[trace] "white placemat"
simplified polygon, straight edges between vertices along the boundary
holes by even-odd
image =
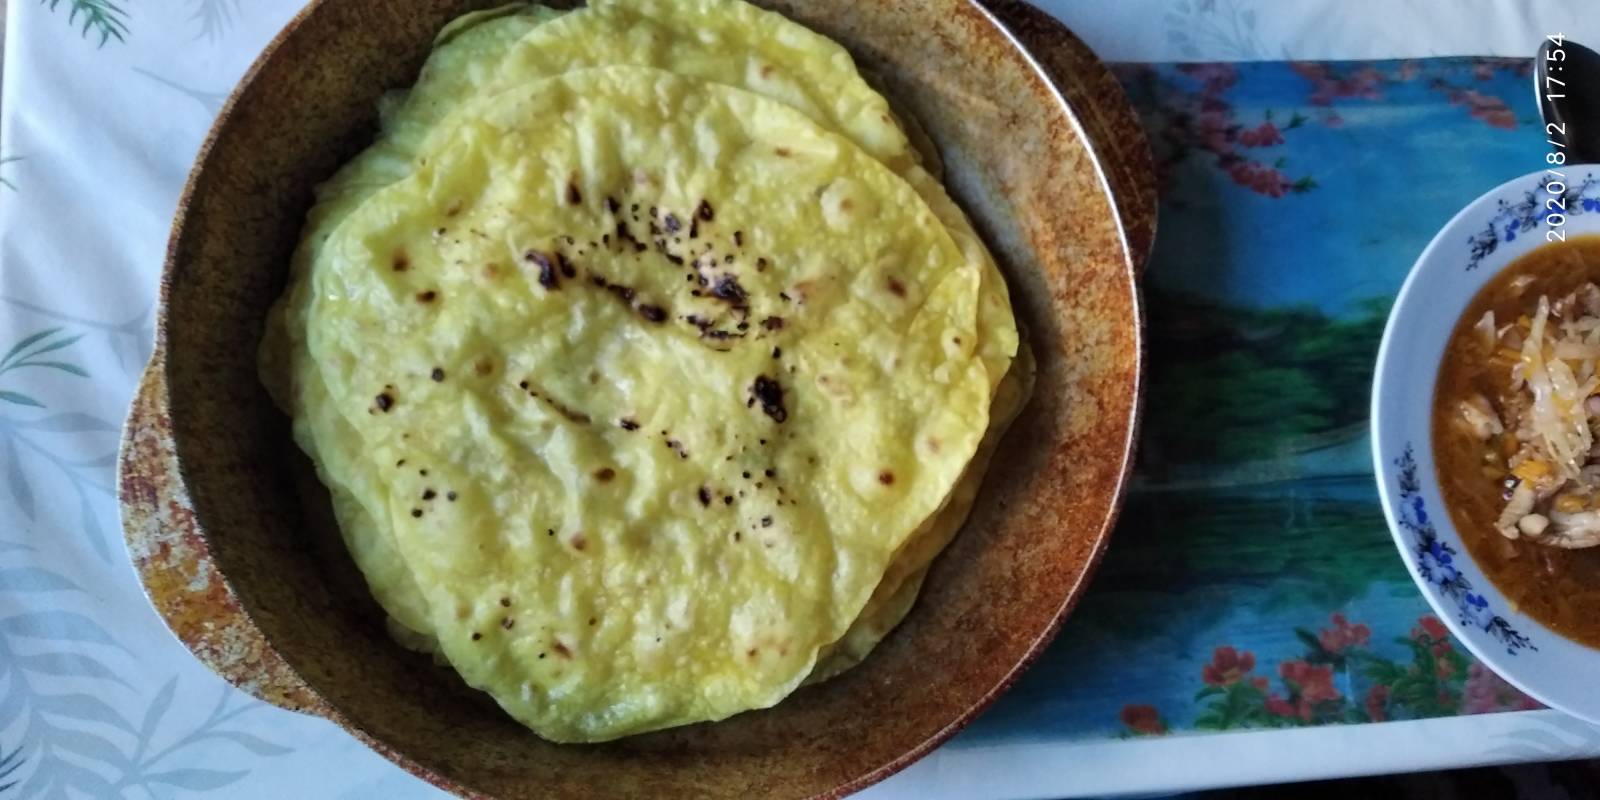
[[[113,483],[117,430],[152,341],[153,301],[172,209],[197,147],[229,90],[263,45],[302,4],[259,0],[18,0],[7,8],[0,127],[0,788],[0,797],[422,798],[441,795],[380,759],[329,724],[255,703],[199,667],[148,608],[122,548]],[[1152,791],[1600,753],[1600,732],[1549,711],[1369,726],[1060,745],[942,751],[866,794],[879,798],[1034,797]],[[1467,54],[1528,55],[1549,32],[1600,42],[1600,18],[1562,0],[1306,0],[1292,4],[1265,0],[1052,0],[1042,5],[1068,22],[1108,59],[1141,61],[1357,58]]]

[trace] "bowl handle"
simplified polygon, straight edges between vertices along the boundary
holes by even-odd
[[[234,686],[266,702],[285,709],[331,718],[336,714],[285,661],[250,618],[212,559],[206,536],[201,533],[175,458],[165,376],[164,347],[159,345],[140,382],[122,436],[118,481],[124,531],[128,551],[151,603],[177,638],[203,663]]]
[[[1142,275],[1154,246],[1159,202],[1154,160],[1143,123],[1114,74],[1081,39],[1057,19],[1026,0],[974,0],[1004,26],[1037,61],[1068,100],[1108,183],[1136,274]]]

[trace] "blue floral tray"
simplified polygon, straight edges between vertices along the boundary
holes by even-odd
[[[1367,420],[1373,363],[1389,306],[1416,255],[1461,205],[1506,179],[1541,167],[1545,145],[1529,89],[1531,63],[1524,60],[1442,59],[1424,61],[1127,66],[1119,73],[1145,119],[1164,186],[1160,232],[1147,282],[1151,355],[1142,459],[1126,510],[1096,582],[1050,651],[1017,687],[952,746],[1161,735],[1174,732],[1329,725],[1519,710],[1538,707],[1453,643],[1412,583],[1388,533],[1373,479]],[[1470,245],[1484,255],[1525,228],[1524,210],[1512,206]],[[1577,187],[1582,211],[1600,210],[1596,187]],[[1443,570],[1455,553],[1433,556]]]

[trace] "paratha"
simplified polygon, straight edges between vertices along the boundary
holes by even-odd
[[[928,171],[885,102],[857,73],[842,48],[776,15],[726,0],[689,0],[685,2],[595,2],[592,8],[565,14],[516,6],[482,14],[447,28],[417,87],[385,103],[384,137],[323,188],[296,260],[294,282],[274,315],[263,348],[263,377],[277,400],[295,416],[297,439],[318,464],[319,475],[332,492],[343,535],[376,597],[397,623],[399,639],[428,650],[442,633],[445,655],[470,682],[488,690],[513,714],[550,739],[591,741],[763,707],[787,694],[814,667],[813,679],[823,679],[859,661],[911,607],[928,562],[944,547],[966,516],[992,447],[1031,389],[1030,377],[1010,368],[1019,340],[1002,278],[968,221]],[[505,164],[491,157],[465,155],[487,139],[462,144],[467,131],[498,130],[534,153],[551,146],[513,115],[542,110],[568,119],[582,107],[590,135],[604,129],[619,144],[662,129],[625,115],[600,114],[595,103],[571,98],[573,84],[600,91],[604,97],[625,98],[642,91],[629,81],[641,81],[691,107],[709,97],[730,107],[783,119],[834,155],[882,177],[882,183],[858,198],[859,181],[818,185],[822,227],[852,215],[839,210],[868,203],[878,225],[906,208],[929,219],[926,232],[957,254],[947,269],[972,276],[970,295],[868,267],[855,258],[803,273],[801,296],[816,288],[813,278],[828,275],[823,285],[847,286],[853,300],[870,285],[908,302],[974,305],[970,328],[950,327],[970,350],[973,374],[982,375],[984,401],[955,429],[971,438],[972,449],[949,451],[945,436],[930,437],[937,454],[951,457],[955,472],[909,516],[896,516],[875,544],[894,543],[886,554],[876,551],[828,602],[803,615],[797,655],[786,653],[758,679],[732,683],[712,658],[696,656],[665,674],[648,671],[618,679],[620,656],[571,680],[558,699],[512,679],[537,673],[537,666],[499,649],[462,647],[461,635],[487,637],[477,595],[464,604],[462,587],[481,586],[487,566],[457,552],[440,567],[441,543],[407,538],[408,519],[421,495],[439,488],[409,486],[387,463],[442,462],[426,469],[480,492],[495,482],[484,476],[484,463],[500,463],[478,451],[506,435],[504,417],[474,418],[454,451],[431,450],[448,438],[442,416],[414,441],[386,442],[371,420],[394,421],[402,405],[396,396],[387,412],[373,406],[389,389],[367,398],[351,379],[375,352],[372,336],[395,338],[394,321],[406,318],[406,297],[368,308],[365,323],[338,302],[313,314],[321,299],[342,294],[372,299],[397,274],[421,274],[429,269],[423,246],[397,244],[396,219],[418,220],[441,210],[427,205],[443,170],[462,182],[462,195],[490,193]],[[475,274],[468,291],[475,292],[513,273],[527,279],[528,256],[494,258],[450,238],[450,225],[430,229],[429,242],[440,252],[460,251],[444,269],[455,277]],[[733,352],[738,340],[751,337],[752,319],[729,317],[724,297],[686,316],[700,335]],[[616,196],[631,245],[645,247],[640,256],[670,255],[636,228],[665,230],[665,217],[636,217],[635,203]],[[737,120],[708,111],[718,122],[678,141],[691,149],[717,148]],[[642,295],[640,287],[599,272],[588,278],[610,300]],[[553,280],[570,283],[565,267],[582,274],[575,254],[548,248],[537,252],[553,265]],[[501,204],[536,217],[561,198],[523,196],[513,191]],[[714,295],[719,272],[704,275],[697,269],[684,272],[682,290]],[[503,551],[511,528],[503,517],[490,515],[497,537],[475,539],[488,550]],[[882,360],[882,336],[868,333],[842,345]],[[491,352],[528,339],[531,332],[485,326],[497,330]],[[819,383],[821,394],[848,404],[863,403],[861,393]],[[497,311],[524,324],[544,318],[543,313],[525,305]],[[594,487],[562,482],[561,497],[596,501]],[[429,382],[448,384],[464,365],[428,368]],[[586,257],[614,247],[603,232],[589,249],[575,236],[572,244]],[[566,575],[566,589],[534,604],[573,603],[574,577]],[[790,145],[772,144],[775,165],[803,160]],[[619,530],[646,519],[657,525],[667,518],[623,510]],[[544,398],[549,408],[595,418],[552,394]],[[695,224],[699,205],[671,212],[679,225]],[[443,329],[461,335],[484,320],[446,322]],[[597,150],[572,161],[574,174],[594,166]],[[572,183],[568,188],[588,206],[596,189]],[[780,237],[774,250],[804,252],[798,241]],[[734,596],[748,599],[761,592],[738,581]],[[596,313],[570,325],[579,332],[603,318]],[[510,369],[492,357],[469,368]],[[735,140],[759,139],[747,120]],[[752,221],[738,238],[756,240],[760,226]],[[475,294],[467,294],[468,306],[493,309]],[[800,527],[828,529],[828,519],[805,521]],[[598,361],[598,351],[580,352],[579,363]],[[717,626],[700,624],[698,635],[709,640]],[[549,105],[551,93],[567,97],[571,105]],[[647,190],[679,189],[639,183],[641,168],[631,177]],[[460,488],[454,491],[457,512],[468,500]],[[950,398],[940,393],[935,408],[952,409]],[[520,489],[508,483],[494,494],[501,498]],[[744,173],[747,185],[757,187],[759,171]],[[448,465],[452,456],[471,451],[475,457]],[[362,399],[361,415],[348,416],[355,398]],[[435,300],[460,291],[433,288]],[[797,276],[773,267],[768,278]],[[609,387],[612,376],[602,371],[598,386]],[[644,163],[673,154],[657,149]],[[888,215],[880,200],[897,197]],[[461,403],[461,390],[451,389],[445,395]],[[763,130],[774,142],[789,134]],[[675,481],[684,468],[662,470]],[[431,381],[434,368],[446,374],[444,381]],[[832,522],[848,529],[848,515]],[[812,481],[802,466],[795,474]],[[494,235],[480,229],[473,239]],[[693,250],[676,258],[694,260]]]

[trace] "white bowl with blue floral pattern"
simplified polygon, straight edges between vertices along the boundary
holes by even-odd
[[[1566,181],[1544,171],[1507,182],[1477,199],[1447,223],[1417,260],[1392,309],[1378,355],[1372,401],[1373,450],[1380,497],[1397,546],[1416,583],[1458,640],[1510,683],[1546,705],[1600,724],[1600,651],[1568,639],[1515,609],[1475,563],[1445,509],[1435,470],[1432,439],[1432,405],[1441,359],[1458,318],[1485,284],[1516,259],[1559,238],[1600,233],[1600,166],[1560,168]]]

